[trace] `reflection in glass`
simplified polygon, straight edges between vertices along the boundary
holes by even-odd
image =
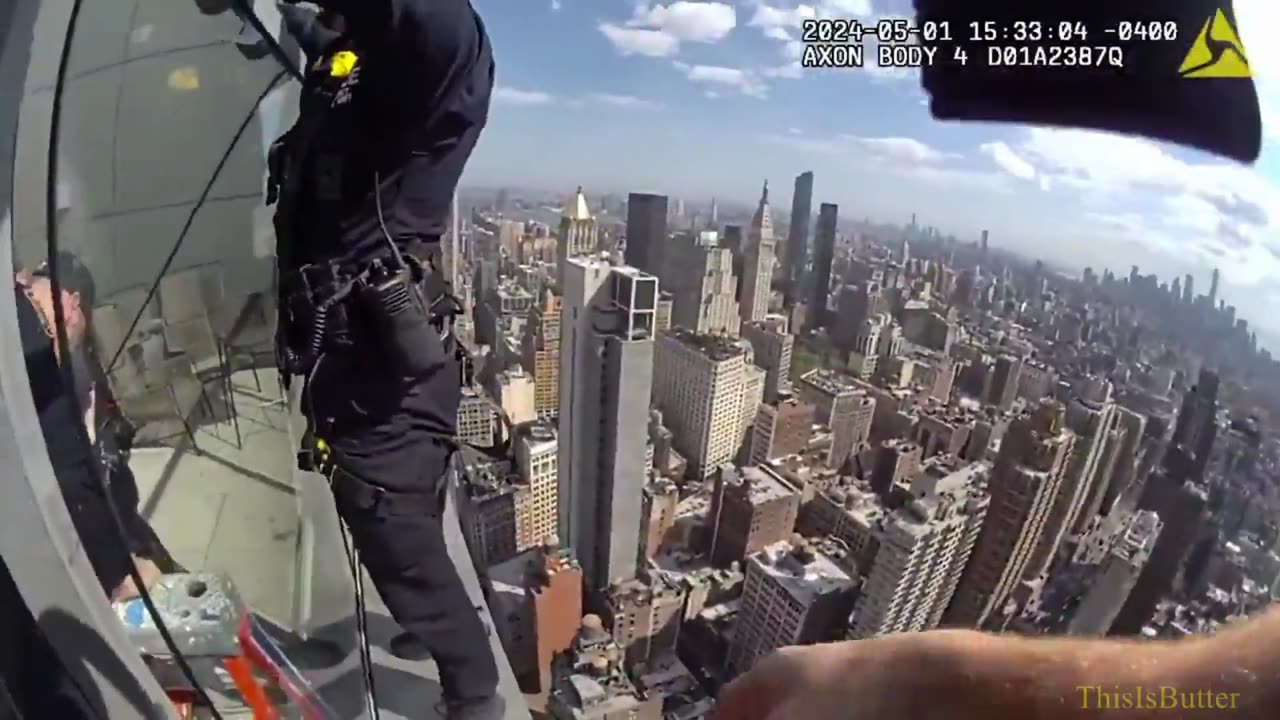
[[[33,393],[57,478],[95,571],[134,639],[149,622],[131,598],[138,595],[127,569],[134,563],[162,610],[198,600],[175,572],[226,578],[259,623],[254,645],[271,654],[274,639],[293,651],[295,636],[315,634],[320,620],[350,645],[351,585],[330,507],[316,509],[302,500],[294,465],[293,415],[274,367],[274,240],[262,201],[266,150],[296,107],[279,65],[248,61],[235,43],[242,22],[232,14],[202,15],[193,4],[140,0],[134,3],[85,3],[73,34],[65,82],[55,87],[62,36],[42,12],[20,112],[13,213],[15,289]],[[189,659],[215,703],[229,710],[253,704],[229,664],[193,653]],[[61,103],[55,168],[47,167],[54,93]],[[57,227],[45,227],[46,179],[54,184]],[[60,287],[61,321],[48,275],[52,264]],[[309,565],[315,557],[333,568],[315,574]],[[169,629],[179,641],[187,626],[171,620]],[[112,519],[112,503],[125,530],[122,540]],[[271,701],[290,705],[285,686]],[[59,251],[50,258],[49,230]],[[228,638],[242,632],[237,621]]]

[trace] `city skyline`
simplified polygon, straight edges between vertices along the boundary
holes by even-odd
[[[1275,335],[1280,329],[1268,321],[1280,308],[1280,261],[1280,156],[1271,130],[1256,168],[1238,166],[1192,151],[1146,140],[1091,132],[1001,125],[945,124],[930,119],[915,72],[800,70],[794,63],[798,22],[805,16],[843,15],[869,18],[908,13],[910,4],[897,0],[827,0],[803,7],[787,2],[679,2],[651,5],[552,0],[519,11],[478,2],[498,53],[498,80],[490,123],[463,182],[473,185],[528,185],[568,195],[580,184],[590,193],[652,192],[752,205],[764,177],[777,189],[774,214],[790,206],[790,181],[805,169],[815,172],[814,203],[837,202],[843,217],[902,223],[914,212],[926,223],[969,241],[989,227],[993,245],[1070,268],[1109,267],[1119,273],[1133,263],[1164,278],[1222,268],[1222,296]],[[1257,75],[1265,123],[1279,108],[1280,53],[1262,42],[1257,32],[1278,9],[1256,0],[1237,2],[1240,31]]]

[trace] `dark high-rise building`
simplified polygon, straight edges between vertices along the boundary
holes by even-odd
[[[988,250],[989,242],[989,231],[984,229],[981,234],[981,249],[984,253]]]
[[[668,198],[666,196],[641,193],[631,193],[628,197],[628,205],[626,227],[626,242],[624,256],[626,264],[663,279],[662,274],[667,231]]]
[[[1144,496],[1148,506],[1142,509],[1157,512],[1163,525],[1146,564],[1110,629],[1110,635],[1137,635],[1150,620],[1160,600],[1173,591],[1176,582],[1185,565],[1193,547],[1200,537],[1208,502],[1206,490],[1190,482],[1178,483],[1171,475],[1162,471],[1153,475],[1149,481],[1151,491]]]
[[[735,299],[742,299],[743,279],[745,272],[745,236],[742,225],[725,225],[723,231],[720,242],[721,246],[730,249],[732,256],[732,263],[735,282]]]
[[[1171,474],[1180,480],[1190,479],[1199,482],[1203,480],[1205,470],[1211,454],[1216,434],[1219,378],[1215,372],[1202,368],[1195,387],[1184,396],[1165,460],[1166,468]]]
[[[814,176],[812,171],[807,171],[796,177],[795,181],[789,229],[785,252],[785,303],[789,308],[798,298],[798,291],[801,286],[807,257],[809,227],[812,210],[812,197]]]
[[[814,270],[814,281],[812,287],[812,297],[809,309],[809,325],[811,329],[816,330],[824,325],[826,318],[829,290],[834,254],[835,239],[838,217],[838,205],[831,203],[822,203],[820,209],[815,235]]]
[[[1010,355],[1003,355],[997,359],[991,378],[989,403],[1007,411],[1011,408],[1016,397],[1023,364],[1020,358]]]

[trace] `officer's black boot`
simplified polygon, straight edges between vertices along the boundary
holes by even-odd
[[[444,701],[442,710],[442,714],[445,720],[502,720],[505,715],[506,704],[501,696],[496,694],[488,698],[481,700],[459,701]]]
[[[431,658],[431,652],[418,637],[408,632],[402,632],[391,639],[390,644],[390,652],[399,659],[418,662],[427,660]]]

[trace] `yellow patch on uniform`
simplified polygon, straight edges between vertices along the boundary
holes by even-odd
[[[357,63],[358,58],[355,53],[348,51],[341,51],[334,54],[331,60],[330,67],[330,76],[337,78],[346,77],[351,74]]]

